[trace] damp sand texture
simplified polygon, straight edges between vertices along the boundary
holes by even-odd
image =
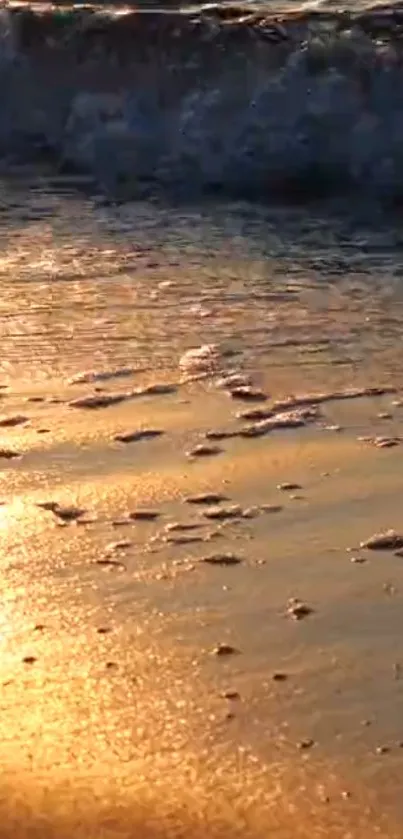
[[[274,213],[236,205],[172,211],[142,203],[109,208],[69,187],[62,193],[45,174],[27,173],[4,183],[1,274],[0,515],[2,558],[1,663],[2,837],[57,837],[251,837],[401,837],[401,621],[403,524],[401,519],[402,381],[399,344],[402,316],[401,289],[395,273],[398,230],[356,227],[345,217],[326,218],[298,210]]]

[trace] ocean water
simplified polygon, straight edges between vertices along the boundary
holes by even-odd
[[[46,159],[59,171],[89,172],[108,198],[122,200],[168,193],[176,200],[190,199],[203,193],[269,201],[304,202],[321,197],[344,196],[347,201],[397,206],[402,196],[402,126],[401,11],[398,5],[367,10],[354,7],[339,11],[301,10],[274,15],[270,8],[255,12],[237,7],[217,7],[185,12],[101,11],[97,9],[4,8],[1,13],[1,54],[0,151],[4,162]]]

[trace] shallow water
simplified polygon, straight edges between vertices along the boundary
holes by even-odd
[[[26,171],[2,183],[0,287],[2,417],[21,417],[14,426],[0,426],[0,448],[21,456],[0,461],[0,511],[3,593],[1,620],[2,748],[4,802],[3,836],[16,836],[15,818],[22,836],[76,836],[252,837],[341,837],[402,836],[401,663],[402,560],[392,552],[358,550],[359,543],[376,532],[401,527],[401,445],[383,450],[360,438],[399,437],[402,428],[400,339],[403,312],[400,229],[381,216],[376,223],[323,208],[275,210],[240,203],[175,207],[143,202],[115,207],[42,174]],[[322,402],[317,419],[305,427],[273,431],[259,438],[204,439],[209,430],[238,432],[246,423],[236,413],[270,406],[292,394],[330,393],[370,387],[386,388],[384,395]],[[186,496],[208,492],[222,493],[249,515],[225,521],[205,518],[205,506],[186,504]],[[216,381],[232,372],[247,377],[268,395],[267,403],[235,400]],[[187,349],[206,344],[218,345],[206,377],[192,379],[178,363]],[[122,393],[122,402],[94,410],[71,406],[79,397]],[[51,501],[84,509],[82,517],[70,523],[38,505]],[[163,430],[162,436],[122,444],[114,438],[141,429]],[[300,599],[314,611],[296,622],[286,613],[290,597]],[[187,453],[202,442],[220,446],[222,453],[191,459]],[[214,567],[200,559],[231,552],[241,563]],[[143,507],[160,513],[155,521],[131,520],[128,515]],[[172,384],[171,394],[144,394],[151,384]],[[239,651],[226,657],[213,654],[223,642]],[[195,536],[203,540],[179,544],[166,540]],[[193,530],[168,529],[177,523],[199,525]],[[287,481],[301,489],[278,490]]]

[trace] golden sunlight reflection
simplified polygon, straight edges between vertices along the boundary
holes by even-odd
[[[157,206],[103,207],[75,193],[63,198],[41,188],[11,198],[0,263],[0,451],[0,746],[5,793],[0,787],[0,826],[4,808],[13,806],[23,839],[113,839],[242,839],[401,838],[392,823],[399,817],[402,758],[400,643],[403,606],[400,559],[391,551],[378,555],[358,548],[371,534],[399,527],[401,512],[402,377],[400,343],[403,313],[388,294],[388,269],[331,275],[317,259],[318,221],[304,216],[302,235],[296,223],[242,222],[240,209],[185,214]],[[181,360],[189,349],[214,344],[214,365],[200,377],[185,374]],[[352,234],[347,254],[365,260]],[[0,839],[20,839],[18,832],[0,827]],[[340,393],[357,387],[360,398],[340,400]],[[373,395],[367,386],[381,385],[382,395]]]
[[[18,540],[19,535],[29,537],[38,524],[34,521],[35,515],[35,508],[31,499],[17,496],[16,498],[9,500],[1,500],[0,507],[0,552],[4,554],[10,546],[10,542],[13,536]]]
[[[12,512],[10,508],[11,506],[4,501],[0,501],[0,552],[5,548],[2,548],[2,541],[4,538],[4,531],[11,526],[12,521],[13,517]]]

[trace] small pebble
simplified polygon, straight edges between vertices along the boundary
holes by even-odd
[[[147,386],[134,392],[135,395],[145,396],[160,395],[166,395],[173,394],[177,392],[177,385],[170,383],[154,383]]]
[[[243,510],[241,514],[243,519],[251,519],[255,518],[259,515],[260,511],[259,507],[251,507]]]
[[[30,656],[26,656],[22,659],[23,663],[31,665],[32,664],[34,664],[37,660],[37,658],[35,656],[29,655]]]
[[[216,387],[226,389],[234,388],[239,387],[250,387],[251,382],[249,377],[241,374],[236,373],[232,373],[217,379],[215,383]]]
[[[148,509],[139,509],[129,513],[129,519],[137,521],[152,521],[157,519],[160,515],[159,511]]]
[[[376,747],[375,752],[376,754],[381,755],[388,753],[390,750],[391,749],[387,746],[383,745]]]
[[[286,482],[278,485],[277,484],[277,489],[281,491],[292,491],[301,490],[302,488],[300,484],[290,482]]]
[[[205,434],[206,439],[213,440],[222,441],[220,440],[230,439],[238,436],[238,431],[212,430],[208,430]]]
[[[275,413],[271,419],[266,420],[267,427],[273,429],[293,429],[303,427],[318,419],[318,413],[317,409],[309,408],[294,411],[284,411],[277,413]]]
[[[297,745],[298,749],[303,750],[308,750],[312,748],[315,744],[315,740],[308,738],[306,739],[299,741]]]
[[[390,448],[398,446],[401,442],[401,438],[397,437],[385,437],[377,436],[375,437],[361,437],[357,438],[359,442],[366,442],[372,445],[377,448]]]
[[[275,672],[272,677],[273,681],[279,682],[283,682],[287,680],[289,676],[285,673],[281,672]]]
[[[130,395],[126,393],[118,393],[114,394],[96,394],[78,398],[70,402],[69,401],[69,406],[75,408],[91,409],[94,410],[121,403],[123,401],[128,399]]]
[[[9,460],[18,458],[22,457],[21,452],[14,450],[4,448],[0,448],[0,459],[5,459]]]
[[[39,502],[36,506],[47,511],[51,512],[65,523],[75,521],[82,517],[87,512],[84,508],[80,508],[73,506],[66,506],[64,507],[60,506],[58,502],[48,501],[50,502]]]
[[[204,541],[204,537],[200,535],[173,534],[172,534],[164,535],[164,541],[170,544],[175,545],[184,545],[198,543]]]
[[[114,440],[120,442],[125,443],[138,442],[144,440],[148,440],[153,439],[160,436],[164,433],[162,430],[153,429],[141,429],[133,432],[123,433],[115,435]]]
[[[233,701],[240,700],[240,695],[238,691],[229,689],[231,690],[226,690],[222,695],[225,699]]]
[[[97,628],[97,633],[100,634],[108,634],[111,632],[111,628],[109,627],[102,626]]]
[[[287,607],[287,615],[293,619],[297,621],[301,620],[307,617],[312,614],[314,610],[306,604],[298,600],[292,599],[289,603]]]
[[[209,508],[203,512],[204,517],[214,520],[222,520],[236,518],[242,515],[242,508],[238,505],[230,505],[221,507],[215,506]]]
[[[273,416],[273,411],[269,409],[257,408],[253,408],[238,413],[236,416],[238,419],[242,419],[250,421],[260,421],[268,419]]]
[[[361,398],[379,396],[386,394],[395,393],[397,389],[390,387],[374,387],[358,388],[353,387],[345,389],[313,394],[304,394],[300,396],[291,396],[285,399],[275,402],[275,408],[281,410],[304,406],[308,406],[317,405],[329,401]]]
[[[141,371],[138,369],[130,367],[124,367],[113,370],[107,371],[92,371],[80,373],[76,375],[69,380],[69,384],[90,384],[99,381],[107,381],[114,378],[121,378],[131,376]]]
[[[363,564],[367,562],[367,558],[359,556],[353,556],[350,558],[350,562],[356,564]]]
[[[83,526],[96,523],[98,521],[97,520],[96,516],[86,516],[84,517],[80,517],[75,523],[79,526]]]
[[[234,647],[228,644],[224,643],[219,643],[213,650],[213,654],[217,656],[229,656],[234,654],[238,654],[240,651]]]
[[[273,430],[269,420],[264,420],[244,426],[238,432],[240,437],[249,439],[252,438],[256,438],[264,436],[269,432]]]
[[[216,505],[222,503],[220,502],[228,501],[228,497],[222,494],[218,493],[205,493],[187,497],[183,500],[188,504],[203,505]]]
[[[200,559],[200,562],[220,566],[230,566],[239,564],[243,561],[241,558],[232,553],[223,553],[221,554],[214,554],[205,556]]]
[[[247,401],[266,401],[268,397],[264,392],[258,389],[248,386],[237,386],[239,387],[234,387],[229,390],[229,394],[233,399],[237,399]]]
[[[198,444],[192,449],[187,452],[187,456],[191,458],[208,457],[220,454],[223,450],[218,446],[203,444]]]
[[[126,565],[122,562],[106,558],[102,558],[95,560],[95,564],[100,566],[109,567],[113,568],[114,567],[121,570],[127,570]]]
[[[9,416],[0,417],[0,427],[15,427],[19,425],[25,424],[29,421],[27,416],[22,415],[15,415]]]
[[[132,542],[129,540],[122,540],[114,542],[108,544],[106,548],[107,551],[109,552],[124,550],[132,546]]]
[[[368,539],[360,543],[360,547],[361,549],[365,548],[373,550],[391,550],[399,548],[403,548],[403,535],[400,534],[391,529],[382,533],[375,534]]]
[[[205,525],[201,522],[188,523],[174,522],[172,523],[168,523],[164,528],[166,532],[189,531],[197,529]]]

